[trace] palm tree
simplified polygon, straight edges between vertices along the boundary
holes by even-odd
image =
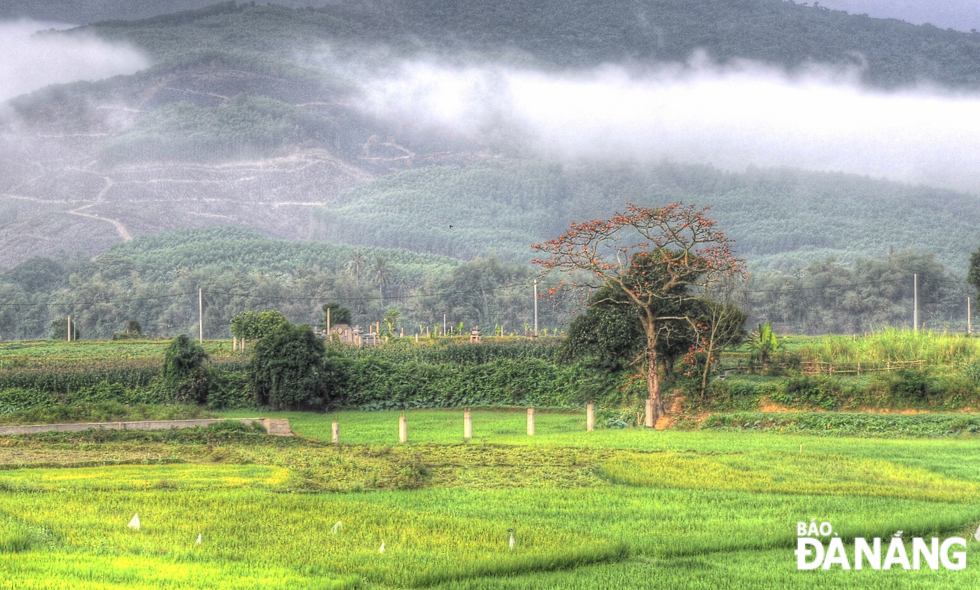
[[[390,266],[386,257],[379,254],[375,260],[373,279],[374,284],[378,286],[379,290],[381,307],[384,308],[384,287],[390,285],[392,278]]]
[[[366,264],[365,258],[362,251],[359,249],[355,249],[350,260],[345,265],[345,272],[354,279],[355,286],[359,286],[359,280]]]

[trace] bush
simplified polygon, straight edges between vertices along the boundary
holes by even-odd
[[[916,369],[904,369],[894,372],[878,373],[873,376],[868,388],[869,392],[876,394],[880,405],[891,406],[902,406],[911,403],[915,404],[927,401],[933,393],[937,393],[934,380],[930,378],[926,372]]]
[[[255,400],[249,383],[248,374],[244,371],[213,371],[212,380],[207,397],[207,404],[210,409],[242,409],[255,407]]]
[[[138,339],[143,337],[141,324],[135,320],[130,320],[127,324],[126,330],[123,332],[114,333],[111,340],[117,340]]]
[[[963,373],[965,377],[969,380],[975,385],[980,385],[980,362],[974,361],[965,367]]]
[[[248,374],[257,404],[268,405],[275,409],[324,409],[337,403],[336,392],[333,387],[335,366],[331,365],[329,372],[325,360],[325,348],[323,342],[316,337],[308,325],[297,326],[287,323],[280,325],[257,343],[248,367]]]
[[[199,344],[191,340],[185,335],[180,335],[169,344],[164,354],[164,364],[162,370],[162,384],[165,389],[165,394],[169,401],[203,403],[206,399],[210,385],[211,377],[203,363],[209,358],[207,354]]]
[[[843,391],[839,383],[833,379],[821,376],[817,377],[802,376],[788,379],[781,387],[770,394],[771,399],[778,403],[802,407],[807,406],[817,406],[827,410],[831,410],[838,406],[841,401]]]

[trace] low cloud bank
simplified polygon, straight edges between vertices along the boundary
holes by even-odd
[[[121,74],[130,74],[147,67],[150,62],[139,52],[129,45],[105,41],[86,33],[55,33],[43,32],[53,27],[64,28],[52,23],[43,23],[36,21],[21,20],[0,22],[0,102],[57,83],[65,83],[82,80],[97,80]]]
[[[544,156],[555,158],[699,162],[739,171],[748,166],[788,166],[814,170],[845,172],[980,192],[980,94],[952,94],[932,87],[900,92],[873,91],[860,87],[856,71],[830,71],[817,68],[795,76],[747,61],[722,68],[696,55],[690,63],[637,72],[614,66],[573,73],[550,73],[492,66],[456,67],[421,61],[404,63],[396,73],[364,81],[362,108],[375,115],[451,131],[476,138],[501,137],[517,140]]]

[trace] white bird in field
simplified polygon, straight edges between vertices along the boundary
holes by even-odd
[[[978,541],[980,541],[980,528],[979,526],[974,536],[974,538]]]
[[[196,544],[199,545],[202,543],[202,534],[199,533],[199,535],[196,541]]]
[[[340,528],[342,528],[342,521],[338,520],[333,526],[331,530],[335,534],[337,534]]]
[[[138,531],[140,528],[140,521],[137,512],[131,520],[128,525],[128,527]]]
[[[510,535],[509,544],[509,550],[513,550],[516,543],[513,531],[509,531]]]
[[[379,554],[383,554],[385,550],[385,543],[383,540],[380,546],[379,553]]]

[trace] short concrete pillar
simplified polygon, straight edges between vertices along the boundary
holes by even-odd
[[[533,436],[535,432],[535,412],[534,408],[527,408],[527,433],[529,436]]]
[[[339,443],[339,423],[333,421],[332,426],[332,443]]]
[[[464,439],[472,439],[472,419],[470,411],[464,411]]]
[[[655,426],[654,422],[653,411],[653,402],[649,397],[646,401],[645,410],[646,408],[645,422],[645,426],[651,428]]]
[[[403,444],[407,442],[407,419],[404,415],[399,418],[399,442]]]
[[[590,403],[587,406],[587,431],[590,432],[594,430],[595,415],[594,414],[594,404]]]

